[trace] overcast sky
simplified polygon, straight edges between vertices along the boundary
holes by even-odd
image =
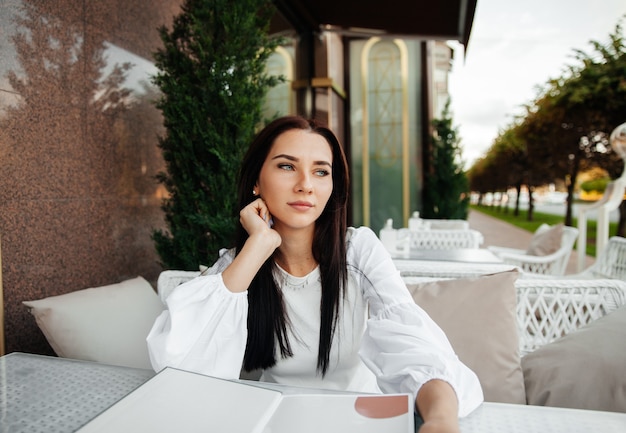
[[[566,65],[576,64],[573,56],[575,48],[589,53],[593,51],[589,41],[608,42],[608,36],[614,29],[620,18],[626,14],[626,0],[478,0],[475,17],[465,58],[462,47],[455,48],[455,60],[450,79],[451,106],[454,124],[458,127],[467,168],[488,149],[499,132],[511,124],[514,115],[522,112],[521,106],[535,99],[537,86],[545,84],[549,79],[560,76]],[[626,27],[626,20],[621,21]]]

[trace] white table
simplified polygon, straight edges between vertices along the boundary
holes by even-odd
[[[423,250],[412,249],[407,252],[398,251],[390,253],[396,267],[403,277],[453,278],[464,278],[496,273],[516,269],[514,265],[506,264],[488,249]]]
[[[609,412],[548,407],[485,402],[478,409],[465,418],[460,420],[461,433],[622,433],[626,432],[626,413]]]
[[[0,357],[0,432],[21,433],[61,433],[74,432],[122,398],[154,376],[154,371],[106,365],[83,361],[14,352],[10,354]]]
[[[404,260],[444,261],[451,262],[476,263],[503,263],[503,260],[486,248],[467,248],[445,249],[418,249],[412,248],[406,252],[399,250],[390,252],[393,259]]]
[[[0,432],[59,433],[74,432],[154,376],[153,371],[106,365],[96,363],[20,353],[11,353],[0,358]],[[622,433],[626,432],[626,413],[618,413],[495,403],[483,403],[476,411],[459,421],[462,433]]]
[[[508,271],[514,269],[519,269],[514,265],[499,262],[461,261],[441,260],[427,259],[420,260],[416,259],[409,259],[399,256],[393,259],[394,264],[403,277],[422,277],[446,279],[447,278],[466,278]]]

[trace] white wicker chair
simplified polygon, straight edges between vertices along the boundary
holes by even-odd
[[[626,282],[613,279],[591,279],[583,280],[561,279],[529,279],[519,278],[516,282],[517,296],[518,300],[517,309],[521,351],[522,355],[553,341],[572,331],[613,311],[626,303]]]
[[[527,254],[527,250],[494,246],[488,246],[487,248],[502,259],[506,263],[517,266],[527,273],[549,275],[561,276],[565,274],[566,268],[578,235],[578,229],[573,227],[564,226],[561,245],[559,249],[554,253],[543,256],[539,256]],[[544,225],[537,230],[545,229]]]
[[[626,281],[626,238],[623,237],[613,236],[608,241],[603,251],[601,251],[594,263],[582,272],[571,276],[573,278],[612,278]]]
[[[424,222],[430,230],[469,230],[470,228],[468,220],[456,219],[423,219]]]
[[[400,237],[408,232],[410,249],[446,249],[469,248],[479,248],[484,241],[484,237],[479,231],[471,229],[467,230],[457,229],[415,230],[407,231],[403,229],[400,233]]]
[[[165,300],[174,289],[181,284],[190,280],[200,275],[201,271],[164,270],[160,273],[157,282],[157,292],[164,304]]]
[[[522,355],[532,351],[626,304],[626,282],[613,279],[592,279],[582,280],[560,279],[530,279],[518,278],[516,282],[517,303],[516,310],[520,343],[520,351]],[[160,298],[164,300],[175,287],[198,276],[201,272],[169,270],[161,273],[158,279],[157,287]],[[412,276],[404,274],[403,279],[407,284],[448,279],[443,277]],[[488,273],[493,273],[499,265],[492,264]],[[454,278],[477,275],[463,275],[460,271]],[[431,265],[437,262],[427,262]]]
[[[570,332],[605,315],[626,304],[626,282],[613,279],[598,279],[582,280],[560,279],[530,279],[518,278],[515,284],[516,288],[517,301],[516,310],[520,352],[522,356],[565,335]],[[446,278],[435,278],[403,276],[404,281],[408,284],[440,280]]]

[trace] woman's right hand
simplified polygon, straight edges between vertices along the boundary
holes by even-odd
[[[231,264],[223,271],[222,276],[225,285],[231,292],[242,292],[248,289],[251,282],[262,265],[274,252],[280,245],[282,240],[280,234],[271,227],[271,216],[265,202],[259,197],[240,211],[240,222],[249,235],[241,251],[236,256]]]
[[[265,244],[270,247],[272,252],[281,245],[281,238],[279,233],[272,228],[272,218],[268,208],[263,199],[259,198],[249,204],[240,211],[240,221],[243,227],[248,233],[250,237],[258,238]]]

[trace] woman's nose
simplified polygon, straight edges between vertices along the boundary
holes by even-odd
[[[308,193],[312,192],[313,187],[312,184],[310,175],[306,173],[302,173],[298,180],[298,182],[296,186],[297,191],[300,191]]]

